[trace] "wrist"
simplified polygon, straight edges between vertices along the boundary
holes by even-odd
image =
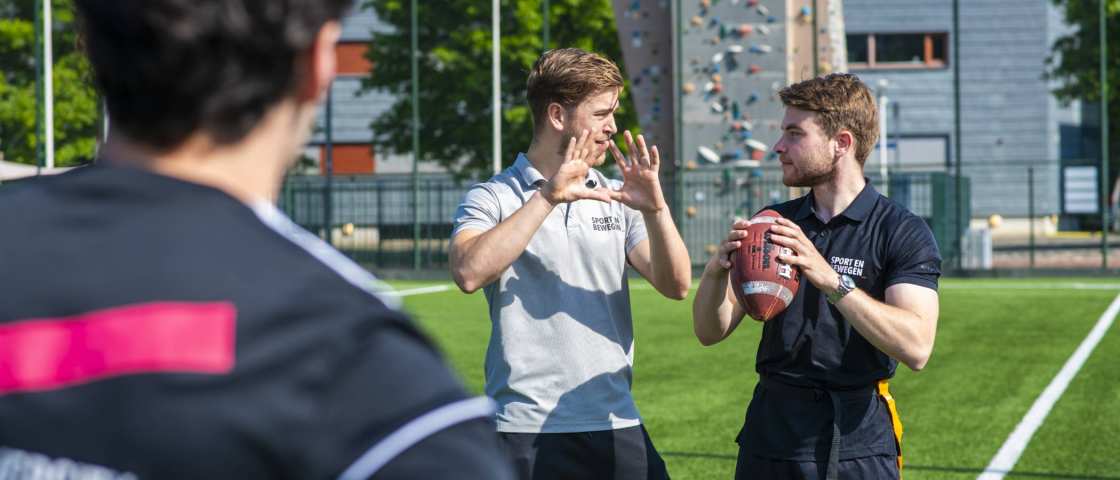
[[[538,196],[547,203],[550,209],[554,207],[561,202],[552,200],[552,198],[554,195],[554,189],[551,182],[546,182],[538,189]]]
[[[822,289],[830,303],[835,304],[856,289],[857,287],[854,281],[850,276],[843,274],[835,274],[836,278],[831,287],[827,290]]]
[[[657,203],[652,207],[648,209],[640,210],[644,215],[657,216],[664,214],[668,214],[669,210],[668,206],[663,200]]]
[[[730,268],[724,268],[721,262],[722,259],[717,255],[712,257],[705,267],[704,271],[702,273],[703,276],[715,278],[726,275]]]

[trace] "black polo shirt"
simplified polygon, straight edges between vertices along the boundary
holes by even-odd
[[[861,290],[878,300],[884,300],[886,288],[894,284],[909,283],[933,289],[937,289],[941,258],[931,230],[922,219],[880,194],[869,182],[848,208],[825,224],[815,215],[812,191],[803,197],[770,207],[797,223],[827,261],[840,273],[849,275]],[[784,312],[765,324],[757,356],[757,372],[794,385],[834,388],[846,388],[870,385],[893,375],[898,362],[875,348],[846,321],[820,290],[803,277],[798,293]]]
[[[770,207],[798,224],[826,260],[839,272],[850,275],[860,289],[882,302],[888,286],[906,283],[937,289],[941,260],[932,232],[921,218],[881,195],[868,183],[848,208],[825,224],[815,215],[813,193]],[[878,350],[847,322],[821,291],[803,277],[800,288],[787,310],[765,323],[757,355],[757,371],[762,377],[788,385],[838,391],[870,388],[880,379],[892,378],[898,361]],[[832,433],[833,409],[827,395],[818,395],[815,401],[802,402],[761,386],[755,392],[739,442],[753,455],[790,460],[825,461]],[[884,407],[870,395],[843,402],[841,459],[896,454],[889,417]]]

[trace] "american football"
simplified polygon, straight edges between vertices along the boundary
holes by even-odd
[[[747,231],[749,236],[741,241],[739,249],[733,254],[731,276],[732,286],[737,299],[751,317],[759,321],[768,321],[786,309],[798,291],[800,275],[797,267],[778,262],[778,255],[785,253],[792,253],[790,249],[776,245],[770,241],[770,227],[781,215],[770,209],[761,212],[750,219]]]

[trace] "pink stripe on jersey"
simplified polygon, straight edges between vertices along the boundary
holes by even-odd
[[[171,372],[217,374],[231,372],[235,362],[236,307],[229,302],[188,303],[184,302],[157,302],[124,306],[88,312],[68,317],[20,320],[0,326],[0,395],[17,392],[50,390],[122,375]]]

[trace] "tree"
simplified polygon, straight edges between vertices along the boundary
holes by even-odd
[[[1109,44],[1107,62],[1109,101],[1107,108],[1110,121],[1110,149],[1109,156],[1110,186],[1120,172],[1120,0],[1053,0],[1055,4],[1064,9],[1066,22],[1074,27],[1075,31],[1056,40],[1053,46],[1053,53],[1047,60],[1047,78],[1058,80],[1062,85],[1053,92],[1061,101],[1081,100],[1087,102],[1100,102],[1100,33],[1099,23],[1100,1],[1106,1],[1106,26]]]
[[[36,83],[34,22],[36,1],[32,0],[0,0],[0,151],[4,152],[5,160],[31,164],[38,163],[36,145],[38,137],[35,124],[36,110]],[[69,166],[89,162],[94,153],[98,112],[96,92],[92,86],[90,69],[84,57],[77,49],[77,38],[72,0],[52,0],[54,112],[55,157],[57,166]]]
[[[434,161],[450,169],[461,178],[489,172],[492,164],[491,3],[474,0],[419,1],[419,95],[421,127],[421,161]],[[411,123],[410,2],[406,0],[367,0],[362,7],[374,10],[381,20],[394,27],[391,32],[374,32],[368,56],[374,64],[373,74],[363,81],[363,89],[388,92],[396,98],[392,106],[370,125],[375,133],[374,145],[385,151],[401,154],[412,152]],[[502,164],[512,164],[515,153],[527,148],[532,136],[531,113],[525,98],[527,74],[534,60],[543,52],[541,30],[543,13],[541,0],[501,0]],[[550,43],[552,47],[577,47],[603,54],[623,67],[621,53],[610,0],[550,0]],[[638,129],[637,117],[630,98],[628,79],[616,118],[619,129]]]

